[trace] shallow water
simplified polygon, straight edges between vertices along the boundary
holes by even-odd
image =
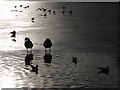
[[[104,88],[108,87],[113,88],[118,88],[118,65],[117,60],[112,56],[118,56],[118,49],[119,45],[118,36],[119,36],[118,29],[118,4],[114,3],[77,3],[43,2],[27,2],[23,1],[18,3],[13,1],[11,2],[4,2],[0,3],[0,10],[2,14],[0,14],[0,21],[1,19],[0,28],[0,58],[0,88],[20,88],[24,87],[37,88],[65,88],[63,87],[72,88],[76,87],[83,88]],[[39,74],[36,75],[33,71],[32,73],[30,66],[25,66],[25,61],[26,51],[24,45],[24,40],[25,36],[30,37],[34,45],[33,50],[34,59],[31,63],[35,65],[38,64],[39,66]],[[42,45],[47,36],[49,37],[53,43],[52,52],[52,60],[51,64],[46,64],[43,59],[44,53],[44,48]],[[97,67],[105,67],[110,66],[110,71],[109,75],[102,74],[98,74],[97,75],[98,71]],[[37,8],[44,8],[51,9],[56,11],[56,15],[51,14],[47,12],[47,17],[41,16],[46,12],[40,11],[36,11]],[[74,56],[78,57],[78,64],[76,67],[72,61],[73,55]],[[17,32],[17,36],[15,38],[11,38],[10,32],[14,30]],[[66,12],[64,16],[61,12],[62,6],[66,6]],[[71,16],[68,12],[72,9],[73,13]],[[33,23],[31,20],[34,16],[35,20]],[[24,7],[29,5],[29,8],[25,9]],[[12,39],[16,39],[16,42],[12,41]],[[17,12],[10,10],[18,10]],[[14,7],[16,4],[17,8]],[[22,7],[19,6],[22,5]]]

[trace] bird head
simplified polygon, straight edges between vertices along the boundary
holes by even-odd
[[[27,37],[26,36],[25,41],[29,41],[31,40]]]

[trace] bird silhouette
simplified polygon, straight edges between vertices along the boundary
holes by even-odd
[[[31,49],[31,53],[32,55],[32,50],[33,44],[27,36],[25,39],[25,43],[24,44],[27,50],[27,55],[28,53],[28,49],[30,48]]]
[[[49,48],[49,52],[51,52],[52,43],[50,39],[48,38],[46,38],[46,39],[43,44],[43,45],[45,48],[45,52],[47,52],[47,48]]]
[[[9,33],[13,34],[10,36],[12,37],[16,37],[16,31],[14,31]]]
[[[34,16],[33,18],[30,19],[33,20],[34,20]]]
[[[72,15],[72,11],[68,12],[71,14],[69,15]]]
[[[45,19],[47,15],[48,14],[44,14]]]
[[[35,66],[31,65],[30,65],[32,69],[32,72],[36,72],[37,75],[38,73],[38,65]]]
[[[54,16],[56,13],[54,10],[53,12]]]
[[[65,11],[64,9],[62,12],[63,16],[65,12]]]
[[[73,59],[73,64],[74,62],[76,66],[77,64],[77,57],[73,57],[72,61]]]
[[[99,70],[101,70],[97,73],[100,74],[100,73],[107,74],[108,76],[109,72],[109,67],[104,68],[102,67],[98,67]]]

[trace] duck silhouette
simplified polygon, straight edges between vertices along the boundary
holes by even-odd
[[[32,49],[33,45],[32,41],[30,41],[30,40],[27,36],[25,39],[25,43],[24,44],[27,50],[27,55],[28,53],[28,49],[30,48],[31,49],[31,53],[32,53]]]
[[[73,64],[74,62],[76,66],[77,64],[77,57],[73,57],[72,61],[73,59]]]
[[[37,75],[38,73],[38,65],[35,66],[31,65],[30,65],[32,69],[32,72],[36,72]]]
[[[43,44],[43,45],[45,48],[45,52],[47,52],[47,48],[49,48],[49,52],[51,52],[52,43],[50,39],[48,38],[46,38],[46,39]]]
[[[9,33],[13,34],[10,36],[12,37],[16,37],[16,31],[14,31]]]
[[[100,74],[100,73],[107,74],[108,76],[109,72],[109,67],[104,68],[102,67],[98,67],[99,70],[101,70],[97,73]]]

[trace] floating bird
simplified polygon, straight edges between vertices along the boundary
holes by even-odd
[[[22,5],[19,6],[22,7]]]
[[[46,49],[49,48],[49,52],[51,52],[52,43],[50,39],[48,38],[44,41],[43,46],[45,47],[45,53],[47,50]]]
[[[29,8],[29,5],[24,7],[25,9]]]
[[[43,9],[40,8],[36,9],[41,11]]]
[[[24,44],[27,50],[27,54],[28,54],[28,50],[30,47],[31,51],[32,54],[32,50],[33,44],[27,36],[25,39],[25,43]]]
[[[73,57],[73,61],[75,64],[76,66],[77,64],[77,57]]]
[[[72,11],[69,12],[71,16],[72,12]]]
[[[44,14],[44,17],[48,16],[46,15],[48,14]]]
[[[12,37],[16,37],[16,31],[14,31],[9,33],[13,34],[10,36]]]
[[[33,18],[30,19],[33,20],[34,20],[34,16]]]
[[[35,66],[31,65],[30,65],[32,69],[32,72],[36,72],[37,75],[38,73],[38,65]]]
[[[65,5],[64,7],[61,8],[64,9],[65,9]]]
[[[54,16],[56,13],[54,10],[53,12]]]
[[[17,8],[17,6],[13,6],[16,8]]]
[[[48,10],[49,13],[51,13],[51,10]]]
[[[100,73],[107,74],[108,76],[109,72],[109,67],[104,68],[100,67],[97,68],[101,70],[97,73],[99,74]]]
[[[65,12],[65,11],[64,9],[62,12],[63,16]]]

